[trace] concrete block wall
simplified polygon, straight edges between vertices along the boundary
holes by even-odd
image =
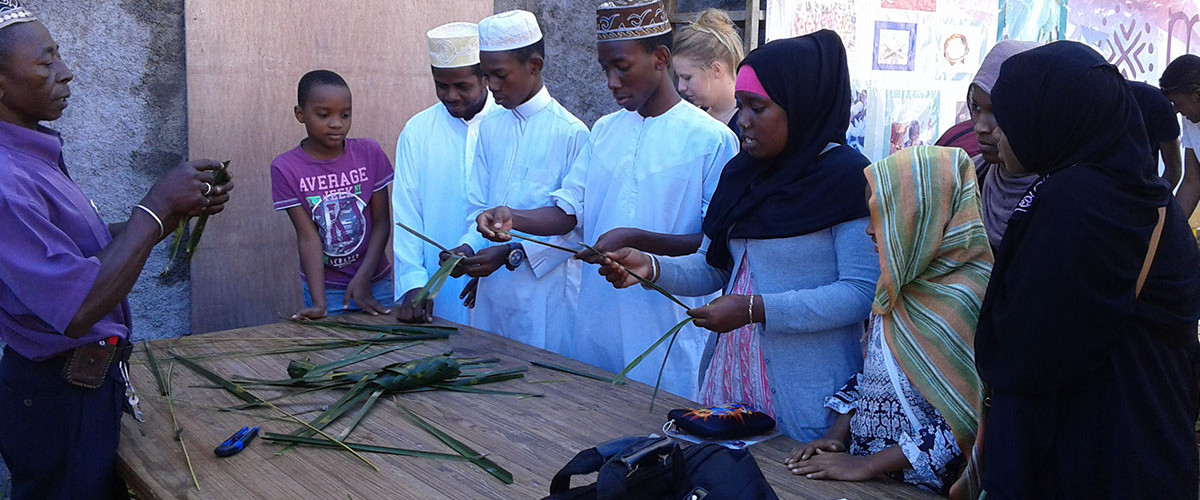
[[[183,0],[114,0],[81,2],[70,0],[29,0],[28,5],[39,16],[59,44],[62,57],[73,72],[72,96],[62,118],[48,125],[62,132],[65,142],[64,155],[73,178],[98,207],[103,218],[110,223],[127,220],[131,210],[161,174],[184,159],[187,153],[186,72],[183,9]],[[188,275],[185,265],[162,280],[157,276],[166,266],[166,243],[154,249],[143,273],[130,295],[135,339],[174,337],[190,332],[190,307]]]

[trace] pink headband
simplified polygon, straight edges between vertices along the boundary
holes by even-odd
[[[743,65],[738,71],[735,86],[735,91],[746,91],[770,99],[770,97],[762,85],[754,69],[748,65]]]

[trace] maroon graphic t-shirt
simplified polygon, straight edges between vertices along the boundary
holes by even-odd
[[[393,171],[390,162],[377,142],[371,139],[346,139],[344,155],[332,160],[314,160],[298,146],[276,157],[271,164],[271,179],[274,207],[277,211],[302,206],[316,224],[322,243],[325,265],[325,283],[327,287],[345,289],[359,268],[366,253],[372,229],[372,219],[369,210],[371,196],[376,192],[385,189],[393,180]],[[381,255],[373,282],[390,272],[390,260]],[[302,269],[300,278],[305,279]]]

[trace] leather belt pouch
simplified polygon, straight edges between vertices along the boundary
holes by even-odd
[[[92,389],[99,388],[104,382],[109,368],[113,363],[119,349],[116,345],[112,345],[102,341],[88,343],[71,351],[63,368],[62,376],[69,383],[76,386]]]

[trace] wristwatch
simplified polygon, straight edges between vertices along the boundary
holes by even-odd
[[[520,243],[513,242],[507,245],[510,249],[507,257],[506,268],[511,271],[516,269],[525,261],[526,257],[523,247]]]

